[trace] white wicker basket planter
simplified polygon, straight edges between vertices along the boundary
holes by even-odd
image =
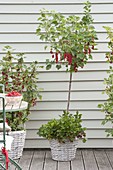
[[[74,159],[76,155],[76,151],[78,144],[78,140],[76,140],[73,142],[66,141],[65,143],[60,143],[56,140],[52,139],[54,140],[50,140],[50,145],[52,157],[53,160],[62,161],[69,161]]]
[[[22,155],[23,150],[25,142],[26,133],[27,132],[23,130],[21,131],[15,131],[9,132],[9,135],[13,137],[14,139],[11,146],[11,151],[8,151],[9,157],[11,157],[13,159],[19,159]]]

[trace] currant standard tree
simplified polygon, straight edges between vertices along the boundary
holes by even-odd
[[[79,68],[83,68],[89,59],[92,59],[92,51],[96,49],[95,47],[96,45],[95,41],[97,38],[96,32],[94,26],[92,25],[93,23],[93,19],[90,13],[91,9],[91,5],[89,1],[88,0],[85,4],[84,9],[84,13],[83,17],[80,18],[79,16],[71,15],[67,17],[58,12],[45,10],[45,9],[41,10],[40,16],[38,19],[39,23],[38,27],[36,31],[37,34],[41,40],[49,43],[50,51],[50,52],[52,56],[52,60],[47,59],[46,62],[46,69],[49,70],[53,64],[56,64],[56,69],[60,70],[64,64],[66,68],[66,72],[70,72],[69,89],[67,107],[67,113],[69,110],[70,98],[72,75],[73,72],[77,72]],[[47,46],[45,46],[46,50]]]

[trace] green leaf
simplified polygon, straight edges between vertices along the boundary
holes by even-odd
[[[61,67],[61,65],[56,65],[56,68],[59,70]]]
[[[102,106],[102,104],[98,104],[98,108],[101,108]]]
[[[46,70],[52,69],[51,68],[51,64],[47,64],[49,65],[46,65]]]
[[[42,30],[39,28],[37,28],[36,31],[38,33]]]
[[[48,46],[47,45],[43,48],[46,50]]]

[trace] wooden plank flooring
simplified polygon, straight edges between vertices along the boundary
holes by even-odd
[[[21,164],[22,170],[113,170],[113,149],[77,149],[76,157],[75,160],[67,162],[61,162],[55,161],[51,159],[51,155],[50,150],[46,150],[25,150],[23,154],[23,155],[19,161],[20,166]],[[14,170],[14,168],[10,166],[9,170]]]

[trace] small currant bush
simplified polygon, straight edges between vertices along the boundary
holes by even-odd
[[[101,108],[101,112],[102,110],[105,114],[105,118],[102,122],[103,126],[104,125],[108,122],[112,122],[110,123],[113,124],[113,68],[111,65],[108,72],[107,70],[108,76],[109,77],[104,79],[104,83],[106,86],[104,93],[107,94],[108,97],[105,103],[104,101],[104,104],[99,104],[98,107]],[[113,63],[113,29],[110,27],[103,27],[106,29],[108,37],[107,38],[109,39],[108,46],[109,50],[110,48],[110,52],[107,52],[106,54],[107,62],[111,64]],[[113,138],[113,128],[111,129],[107,129],[106,131],[108,136],[110,136],[110,134]]]
[[[41,126],[38,130],[37,134],[40,136],[44,137],[49,140],[54,139],[58,140],[61,143],[65,143],[65,141],[69,141],[72,142],[76,139],[82,139],[84,143],[86,140],[86,134],[85,132],[86,128],[83,128],[81,124],[82,122],[81,117],[82,115],[77,112],[75,113],[77,114],[73,115],[68,112],[64,111],[64,113],[62,114],[58,120],[54,119],[53,119],[46,124]]]
[[[36,104],[36,102],[37,98],[41,99],[42,97],[40,94],[40,90],[37,85],[38,75],[37,68],[39,67],[37,61],[35,61],[30,64],[25,64],[24,59],[25,58],[23,53],[20,53],[15,56],[14,57],[12,53],[13,51],[12,47],[8,46],[5,46],[3,50],[6,52],[5,57],[4,55],[2,59],[0,62],[0,73],[1,71],[0,79],[0,83],[5,85],[5,93],[11,92],[12,91],[16,91],[22,94],[23,98],[23,100],[28,102],[28,106],[27,110],[13,113],[7,113],[7,119],[8,123],[11,127],[13,131],[16,130],[21,129],[20,125],[25,123],[27,120],[30,113],[30,108]]]

